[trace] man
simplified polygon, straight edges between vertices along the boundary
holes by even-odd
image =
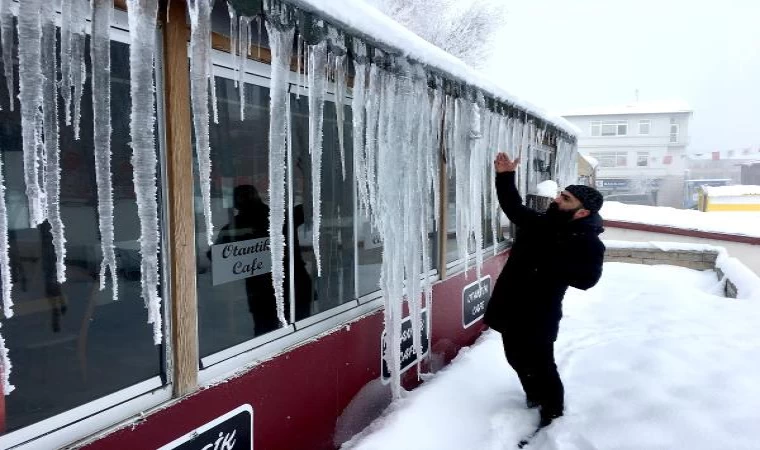
[[[557,337],[562,311],[561,303],[568,286],[585,290],[595,285],[601,276],[605,248],[598,236],[603,231],[601,218],[598,213],[603,203],[602,195],[590,186],[570,185],[556,197],[545,213],[538,213],[524,206],[515,185],[515,171],[520,159],[510,160],[505,153],[499,153],[495,161],[497,195],[501,207],[511,221],[518,229],[508,260],[495,285],[485,316],[485,322],[493,329],[501,333],[506,357],[521,381],[529,408],[540,407],[540,428],[546,426],[564,413],[564,390],[554,359],[554,343]]]

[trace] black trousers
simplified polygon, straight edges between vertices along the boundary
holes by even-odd
[[[524,391],[529,402],[534,402],[541,406],[541,415],[556,416],[562,415],[564,407],[564,388],[557,369],[554,357],[554,338],[550,336],[533,336],[523,333],[513,334],[505,332],[502,336],[506,358],[508,362],[518,375]]]

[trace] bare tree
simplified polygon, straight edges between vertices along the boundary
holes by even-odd
[[[366,0],[385,13],[429,42],[458,57],[473,67],[482,67],[492,54],[494,47],[494,37],[496,32],[505,22],[506,12],[503,1],[497,0]]]

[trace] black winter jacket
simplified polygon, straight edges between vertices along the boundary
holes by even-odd
[[[485,322],[492,328],[502,333],[513,333],[555,340],[562,315],[562,300],[569,285],[584,290],[593,287],[601,277],[605,248],[598,236],[603,230],[601,217],[596,213],[561,225],[548,219],[545,214],[536,212],[525,206],[515,186],[515,172],[496,174],[496,189],[501,208],[518,229],[509,257],[495,285],[485,316]]]

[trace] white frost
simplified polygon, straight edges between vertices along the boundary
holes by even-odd
[[[61,92],[65,101],[66,117],[66,123],[71,125],[73,116],[74,138],[79,139],[81,111],[81,97],[86,76],[85,59],[86,20],[89,16],[89,4],[87,0],[64,0],[62,4],[61,51]]]
[[[130,63],[131,95],[132,99],[130,129],[132,140],[132,164],[134,171],[133,178],[141,230],[140,242],[142,295],[148,309],[148,323],[152,323],[154,328],[154,344],[160,344],[162,340],[161,300],[158,289],[159,283],[159,233],[157,191],[157,160],[154,133],[155,119],[154,96],[154,59],[156,48],[155,32],[158,0],[127,0],[130,35]]]

